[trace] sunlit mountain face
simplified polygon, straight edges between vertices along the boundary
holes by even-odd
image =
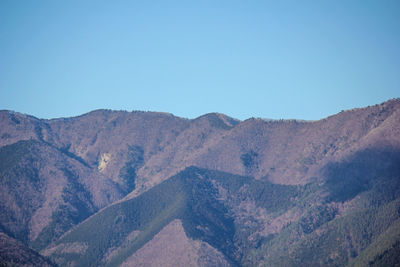
[[[345,111],[317,121],[248,119],[241,121],[219,113],[210,113],[194,119],[181,118],[168,113],[97,110],[77,117],[47,120],[11,111],[0,111],[0,266],[18,265],[43,266],[330,266],[397,266],[400,253],[400,99],[394,99],[378,105]]]

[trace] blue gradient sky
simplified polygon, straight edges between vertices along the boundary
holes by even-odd
[[[400,1],[377,0],[341,1],[167,1],[30,1],[0,0],[0,109],[9,109],[44,118],[78,115],[98,108],[163,111],[190,118],[206,113],[216,111],[241,119],[248,117],[318,119],[351,108],[375,104],[400,96]]]

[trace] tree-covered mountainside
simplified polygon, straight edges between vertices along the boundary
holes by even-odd
[[[27,246],[25,251],[34,250],[61,266],[133,266],[137,265],[156,266],[161,262],[199,266],[396,266],[400,259],[400,100],[396,99],[375,106],[346,111],[322,120],[310,122],[290,120],[273,121],[253,118],[242,122],[218,113],[211,113],[192,120],[184,119],[165,113],[98,110],[78,117],[49,120],[43,120],[10,111],[0,111],[0,230],[11,240],[15,239]],[[10,256],[2,257],[2,266],[16,263],[6,245],[1,245]]]
[[[295,186],[276,185],[257,181],[253,178],[237,176],[225,173],[189,167],[175,176],[135,198],[112,205],[93,216],[65,235],[48,250],[49,254],[61,265],[73,262],[82,266],[93,264],[96,265],[101,264],[113,266],[123,263],[126,258],[134,253],[174,219],[180,219],[189,238],[206,242],[223,253],[228,261],[233,265],[241,265],[241,257],[245,252],[241,246],[242,241],[248,246],[252,244],[245,240],[250,231],[245,231],[238,216],[246,216],[234,208],[241,203],[255,203],[255,208],[264,209],[266,213],[279,214],[284,212],[295,204],[289,199],[302,198],[307,193],[303,188]],[[105,256],[114,248],[120,246],[132,232],[137,232],[135,238],[126,246],[112,257],[105,260]],[[62,249],[71,244],[85,244],[85,250],[78,253],[63,253]]]
[[[399,154],[387,162],[388,168],[377,174],[369,187],[360,191],[356,183],[355,187],[358,191],[349,203],[348,191],[341,186],[332,187],[331,181],[320,184],[313,183],[302,186],[278,185],[241,176],[191,167],[135,198],[110,206],[93,216],[64,236],[48,249],[47,254],[61,265],[73,262],[81,266],[92,263],[113,266],[121,264],[173,220],[177,219],[181,220],[186,233],[191,239],[204,241],[224,254],[231,266],[253,266],[259,264],[269,266],[342,266],[359,261],[358,256],[371,250],[368,256],[378,261],[382,255],[393,252],[400,240],[396,228],[400,222],[400,159]],[[360,166],[349,168],[338,166],[336,170],[330,170],[330,175],[346,175],[360,168],[360,173],[370,162],[366,162]],[[62,249],[72,244],[86,244],[86,249],[77,253],[63,253]],[[396,235],[388,244],[377,245],[373,244],[388,235],[388,230]],[[124,247],[111,257],[107,257],[110,251],[124,243]],[[126,239],[133,232],[137,232],[136,236],[126,244]],[[379,152],[375,161],[379,162],[382,156]],[[396,262],[398,258],[391,258],[392,263]]]
[[[15,239],[10,237],[4,233],[0,232],[0,267],[17,266],[35,266],[52,267],[56,265],[48,259],[42,256],[37,252],[29,248],[21,242]]]
[[[93,174],[90,168],[54,147],[45,143],[34,140],[18,141],[18,142],[0,148],[0,229],[8,233],[12,236],[39,250],[45,247],[55,240],[72,227],[100,209],[121,198],[122,194],[118,186],[100,175]]]

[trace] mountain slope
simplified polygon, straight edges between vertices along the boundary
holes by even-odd
[[[357,156],[327,166],[323,183],[311,183],[303,186],[280,185],[226,173],[190,167],[139,196],[108,207],[78,226],[46,250],[44,254],[50,256],[61,265],[73,262],[79,266],[90,264],[118,265],[127,261],[135,266],[133,259],[140,262],[148,260],[149,255],[161,253],[159,245],[150,245],[158,235],[162,235],[173,221],[180,220],[187,238],[196,242],[204,242],[221,253],[230,265],[251,266],[262,263],[268,266],[293,266],[306,265],[329,266],[345,265],[357,259],[358,255],[369,258],[392,253],[389,246],[377,249],[375,244],[381,239],[386,240],[389,232],[394,230],[400,219],[400,151],[384,151],[378,150],[362,152]],[[63,249],[74,244],[85,244],[86,249],[79,254],[63,253]],[[394,236],[390,244],[396,245],[400,240]],[[180,257],[171,252],[163,257]]]
[[[101,208],[119,199],[122,195],[118,187],[100,175],[93,174],[90,168],[59,150],[45,143],[33,140],[22,141],[0,148],[0,215],[0,225],[1,229],[22,241],[38,249],[43,248],[70,228]]]
[[[233,222],[226,215],[226,208],[217,201],[215,194],[217,193],[207,180],[198,178],[197,168],[190,168],[136,198],[113,205],[96,214],[81,224],[55,243],[55,247],[50,248],[53,258],[61,265],[72,260],[82,266],[90,264],[100,264],[102,259],[115,247],[119,246],[132,232],[136,231],[136,236],[128,245],[105,263],[111,265],[120,264],[129,256],[153,238],[159,231],[175,219],[180,219],[185,230],[189,237],[194,238],[202,236],[213,246],[220,248],[224,252],[233,250],[232,245]],[[68,244],[76,244],[74,243],[86,244],[87,247],[83,254],[74,256],[61,253],[59,247]]]
[[[397,262],[400,182],[400,100],[396,99],[375,106],[346,111],[319,121],[310,122],[290,120],[272,121],[252,118],[242,122],[218,113],[211,113],[192,120],[184,119],[165,113],[98,110],[78,117],[49,120],[43,120],[10,111],[0,111],[0,230],[34,248],[62,265],[75,263],[79,266],[98,265],[132,265],[135,261],[147,265],[157,262],[170,262],[174,259],[183,264],[202,266],[213,265],[253,266],[258,265],[277,266],[321,265],[326,266],[371,264],[377,266]],[[174,239],[179,255],[168,249]]]
[[[41,266],[45,267],[56,266],[56,265],[46,258],[42,256],[35,251],[27,247],[22,243],[10,237],[4,233],[0,232],[0,266]]]
[[[182,119],[165,113],[143,112],[121,112],[105,110],[98,110],[78,117],[52,120],[41,120],[28,116],[6,111],[0,112],[0,123],[5,126],[0,129],[0,145],[10,144],[19,140],[35,139],[44,140],[56,147],[74,155],[122,186],[128,194],[132,189],[136,189],[135,196],[191,165],[209,169],[215,169],[240,175],[250,175],[259,178],[265,177],[276,183],[291,184],[305,184],[318,175],[321,166],[332,160],[337,160],[351,153],[377,143],[400,146],[397,136],[400,134],[399,116],[400,108],[400,100],[396,99],[381,104],[361,109],[346,111],[319,121],[309,122],[290,120],[275,120],[250,119],[240,122],[221,114],[211,113],[192,120]],[[127,172],[127,166],[133,166]]]
[[[369,250],[367,249],[379,240],[387,240],[387,232],[398,224],[400,217],[399,209],[400,199],[400,151],[378,151],[362,151],[358,156],[348,158],[344,161],[328,166],[323,187],[326,191],[323,201],[316,210],[312,208],[296,223],[290,225],[275,237],[257,249],[259,258],[255,261],[263,261],[268,265],[294,266],[305,265],[330,266],[343,266],[354,261],[361,262],[357,257],[369,258],[384,251]],[[396,243],[399,239],[393,235],[392,242]],[[395,262],[396,258],[390,259]]]
[[[122,265],[123,266],[194,266],[229,266],[229,263],[222,254],[205,242],[188,238],[183,228],[181,220],[176,219],[167,225],[148,242],[131,256],[126,259]]]
[[[144,168],[139,169],[138,175],[150,186],[174,174],[185,167],[193,165],[209,169],[215,169],[240,175],[250,175],[259,178],[266,178],[275,183],[288,184],[303,184],[308,182],[318,175],[321,167],[328,162],[338,160],[354,152],[378,143],[399,147],[400,123],[400,100],[392,100],[380,105],[343,112],[325,119],[313,122],[307,122],[291,120],[271,121],[259,119],[249,119],[238,124],[234,127],[226,131],[209,130],[206,126],[199,127],[189,135],[192,139],[189,146],[185,146],[185,140],[189,140],[184,131],[178,138],[178,142],[166,148],[147,162]],[[196,146],[198,139],[204,140]]]

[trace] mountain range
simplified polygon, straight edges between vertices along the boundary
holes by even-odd
[[[251,119],[241,121],[219,113],[210,113],[194,119],[180,118],[168,113],[155,112],[98,110],[73,118],[42,119],[8,110],[0,111],[0,266],[304,266],[400,266],[400,99],[393,99],[381,104],[345,111],[318,121]]]

